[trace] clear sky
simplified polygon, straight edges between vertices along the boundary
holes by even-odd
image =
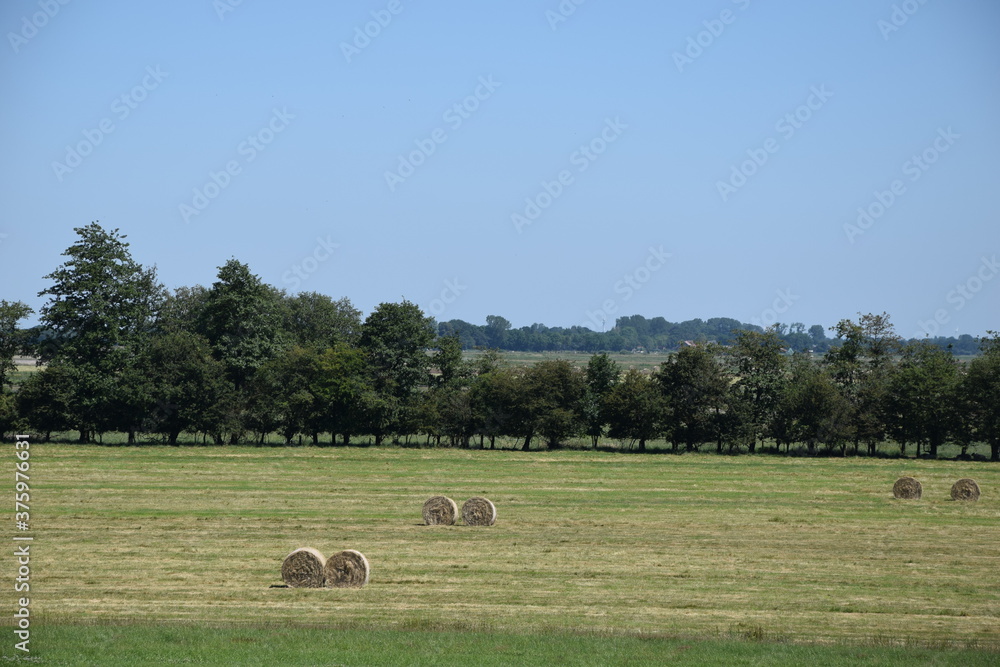
[[[830,325],[859,313],[888,311],[900,335],[982,333],[1000,327],[1000,38],[1000,3],[990,0],[701,1],[507,0],[500,2],[177,0],[173,2],[9,0],[0,7],[3,155],[0,188],[0,298],[42,306],[37,296],[79,227],[96,220],[127,235],[136,261],[155,266],[167,287],[213,283],[219,266],[233,256],[278,288],[347,297],[367,315],[379,302],[410,299],[438,318],[483,323],[488,314],[504,315],[515,325],[610,327],[617,316],[635,314],[672,320],[717,317]]]

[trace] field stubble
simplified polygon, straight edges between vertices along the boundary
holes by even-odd
[[[349,628],[584,632],[714,637],[755,631],[790,641],[848,641],[950,642],[1000,646],[1000,467],[986,463],[897,460],[635,455],[571,451],[536,453],[380,448],[137,448],[39,444],[33,450],[33,612],[41,623],[192,621],[220,624],[284,623]],[[282,558],[301,545],[328,553],[355,548],[370,558],[371,582],[361,590],[278,589]],[[497,504],[495,527],[425,526],[420,513],[424,500],[439,493],[461,500],[481,494]],[[984,494],[976,504],[951,501],[948,492],[955,479],[968,476],[978,480]],[[905,473],[922,481],[925,496],[919,501],[893,500],[892,482]]]

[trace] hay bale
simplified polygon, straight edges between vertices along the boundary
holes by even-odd
[[[327,561],[324,569],[325,579],[325,586],[329,588],[361,588],[369,582],[370,567],[368,561],[364,555],[354,550],[345,550],[331,556]]]
[[[493,503],[488,499],[481,497],[473,497],[466,501],[462,507],[462,519],[465,524],[471,526],[493,526],[496,520],[496,509]]]
[[[434,496],[425,502],[422,509],[422,514],[426,525],[453,525],[458,517],[458,507],[454,500],[444,496]]]
[[[953,500],[972,501],[977,501],[980,496],[980,489],[978,485],[973,479],[967,478],[963,478],[955,482],[951,489],[951,497]]]
[[[920,482],[912,477],[905,476],[898,479],[893,486],[893,494],[896,499],[920,499],[922,494],[922,487]]]
[[[310,546],[293,550],[283,561],[281,571],[283,581],[289,586],[295,588],[322,588],[324,581],[324,570],[327,560],[322,553]]]

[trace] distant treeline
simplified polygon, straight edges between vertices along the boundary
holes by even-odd
[[[820,354],[789,354],[789,337],[806,336],[815,344],[823,328],[732,328],[734,319],[672,325],[660,319],[621,318],[617,329],[649,338],[681,336],[685,343],[652,373],[622,369],[606,354],[593,354],[584,370],[564,360],[547,360],[526,368],[513,366],[493,347],[470,361],[462,357],[462,331],[445,331],[411,302],[382,303],[365,320],[349,301],[312,293],[289,295],[265,283],[234,258],[223,265],[213,286],[164,290],[154,272],[133,261],[123,236],[94,224],[76,230],[80,240],[65,251],[66,261],[45,278],[50,281],[38,327],[20,329],[17,324],[32,313],[25,304],[0,301],[0,433],[33,433],[45,439],[53,432],[78,431],[82,442],[99,440],[102,433],[155,434],[167,443],[178,443],[181,434],[197,434],[218,444],[258,441],[276,432],[288,442],[304,437],[318,444],[368,436],[378,444],[417,436],[458,447],[495,446],[498,438],[514,439],[521,448],[557,447],[573,438],[589,438],[595,447],[606,437],[641,451],[653,440],[665,440],[678,450],[754,451],[765,442],[817,452],[872,454],[886,440],[935,458],[942,444],[955,443],[965,455],[974,444],[988,443],[993,460],[1000,460],[1000,333],[980,341],[982,354],[963,365],[950,352],[925,341],[901,341],[885,313],[840,321],[834,329],[836,343]],[[502,317],[490,316],[483,346],[514,346],[518,335]],[[7,382],[16,353],[37,356],[45,366],[14,386]]]
[[[486,325],[476,325],[457,319],[437,323],[437,331],[441,336],[457,335],[463,349],[492,348],[503,350],[532,352],[567,351],[592,353],[641,351],[652,352],[674,351],[690,343],[717,343],[724,346],[733,345],[740,330],[763,332],[763,327],[728,318],[695,319],[677,323],[667,321],[662,316],[648,319],[641,315],[618,317],[612,329],[605,332],[596,332],[586,327],[548,327],[540,323],[514,329],[504,317],[488,316]],[[822,353],[841,343],[840,339],[827,337],[824,327],[818,324],[807,327],[803,323],[777,324],[772,327],[788,351]],[[928,343],[957,355],[975,355],[979,353],[979,343],[973,336],[965,334],[959,337],[940,337],[925,339]]]

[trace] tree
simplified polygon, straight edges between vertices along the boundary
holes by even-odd
[[[426,351],[434,341],[434,330],[431,318],[425,317],[420,308],[405,299],[402,303],[382,303],[366,319],[362,326],[359,346],[366,354],[374,374],[375,390],[398,399],[407,399],[417,386],[428,383],[430,359]]]
[[[524,430],[519,425],[528,423],[522,412],[521,389],[521,379],[518,372],[502,364],[477,374],[470,387],[470,403],[477,430],[490,439],[490,449],[494,449],[496,438],[502,435],[517,435]]]
[[[507,332],[511,329],[511,323],[503,317],[495,315],[489,315],[486,319],[486,333],[489,347],[503,349],[506,343]]]
[[[202,318],[208,298],[209,290],[201,285],[196,285],[192,287],[181,287],[167,294],[159,313],[158,328],[162,331],[176,331],[197,332]]]
[[[175,331],[152,337],[139,365],[150,383],[150,400],[146,414],[146,431],[163,434],[171,445],[176,444],[180,433],[187,431],[217,432],[223,430],[213,421],[232,392],[232,388],[226,380],[224,366],[212,357],[210,345],[202,336],[186,331]]]
[[[44,434],[43,439],[47,440],[50,433],[56,431],[63,431],[78,427],[79,420],[75,398],[78,390],[75,377],[70,366],[58,362],[54,362],[38,372],[32,374],[20,387],[16,395],[16,411],[25,425],[33,430]]]
[[[976,440],[988,443],[991,449],[991,460],[1000,462],[1000,333],[990,331],[991,337],[980,340],[982,355],[968,363],[967,371],[959,386],[959,394],[965,407],[962,425],[968,440]]]
[[[867,443],[869,454],[874,454],[878,443],[884,441],[886,435],[885,414],[888,386],[893,370],[893,355],[899,351],[900,339],[895,334],[887,313],[861,315],[858,324],[848,319],[842,320],[833,328],[842,344],[829,349],[825,356],[825,362],[830,369],[833,378],[852,407],[856,450],[861,442]]]
[[[619,383],[615,385],[606,398],[607,412],[609,423],[609,436],[622,441],[637,442],[639,451],[645,451],[646,442],[659,436],[662,432],[664,419],[667,411],[667,405],[662,392],[649,377],[632,367],[626,372]]]
[[[198,319],[197,330],[210,342],[215,358],[225,366],[228,377],[238,391],[242,391],[258,368],[281,352],[286,346],[279,315],[280,293],[266,285],[243,264],[232,258],[219,269],[218,278],[206,295],[204,306]]]
[[[0,396],[2,396],[7,382],[7,374],[12,371],[17,370],[12,358],[24,349],[26,341],[25,331],[18,329],[17,323],[35,311],[22,302],[9,302],[5,300],[0,300]]]
[[[120,380],[134,361],[141,341],[152,329],[164,297],[163,287],[156,280],[155,269],[145,269],[131,258],[125,238],[117,229],[107,232],[96,222],[74,230],[80,238],[62,254],[70,258],[45,278],[55,281],[38,295],[52,297],[41,310],[40,320],[48,335],[38,354],[43,360],[63,363],[67,374],[73,378],[76,391],[70,409],[82,442],[90,440],[92,433],[100,433],[122,423],[124,400],[131,397],[122,393]]]
[[[608,421],[604,404],[607,396],[618,382],[621,374],[620,366],[605,353],[591,356],[585,371],[586,388],[582,404],[582,411],[587,434],[591,437],[593,447],[597,447],[600,437],[604,432],[604,428]]]
[[[364,432],[366,424],[360,408],[363,398],[374,392],[368,360],[362,350],[341,343],[320,353],[318,361],[318,372],[313,378],[312,393],[317,396],[323,413],[322,430],[331,432],[334,441],[337,434],[341,434],[344,444],[349,445],[351,436]]]
[[[250,380],[247,424],[258,433],[262,444],[267,433],[277,430],[284,438],[289,445],[296,434],[308,434],[316,444],[324,425],[326,408],[319,395],[318,389],[321,373],[321,353],[315,348],[293,347],[277,357],[264,363]]]
[[[355,344],[360,333],[361,321],[361,312],[352,305],[349,299],[343,298],[335,301],[331,297],[314,292],[304,292],[283,299],[282,323],[288,337],[294,344],[304,347],[328,348],[342,342]]]
[[[956,429],[956,408],[959,378],[957,362],[952,354],[924,341],[910,343],[904,349],[899,368],[890,381],[888,402],[890,431],[899,443],[915,442],[919,457],[921,445],[926,443],[931,457],[936,457],[939,446],[945,442]]]
[[[817,444],[824,444],[831,448],[839,447],[842,454],[846,454],[846,443],[853,438],[852,409],[830,376],[807,355],[797,354],[792,358],[789,381],[783,386],[783,392],[778,404],[773,433],[778,444],[785,443],[787,448],[793,442],[805,442],[809,451],[814,452]]]
[[[671,413],[667,429],[673,442],[684,442],[688,451],[696,450],[701,443],[719,440],[719,415],[722,411],[729,382],[721,365],[717,360],[715,347],[705,345],[698,345],[694,347],[683,347],[678,353],[662,364],[655,378],[671,409]]]
[[[785,358],[782,353],[781,339],[773,327],[762,333],[746,330],[737,333],[735,346],[729,350],[734,366],[734,374],[737,379],[733,388],[730,407],[738,421],[737,440],[747,442],[750,452],[755,451],[757,441],[769,436],[785,379]]]
[[[437,341],[437,350],[433,358],[432,363],[438,370],[436,385],[451,387],[462,383],[467,377],[471,369],[463,362],[461,344],[457,336],[439,337]]]
[[[151,330],[165,295],[162,285],[157,282],[155,269],[145,269],[132,259],[125,238],[117,229],[107,232],[96,222],[74,230],[80,238],[62,254],[70,258],[45,278],[55,282],[38,295],[52,297],[40,311],[40,322],[52,332],[51,344],[40,351],[43,362],[57,359],[92,368],[101,372],[119,371],[127,348]]]
[[[584,375],[566,360],[545,360],[528,369],[524,376],[525,396],[529,402],[528,408],[537,433],[544,437],[550,448],[557,448],[562,441],[578,433],[581,427],[580,412],[580,405],[585,389]],[[529,444],[526,440],[523,450],[527,451]]]

